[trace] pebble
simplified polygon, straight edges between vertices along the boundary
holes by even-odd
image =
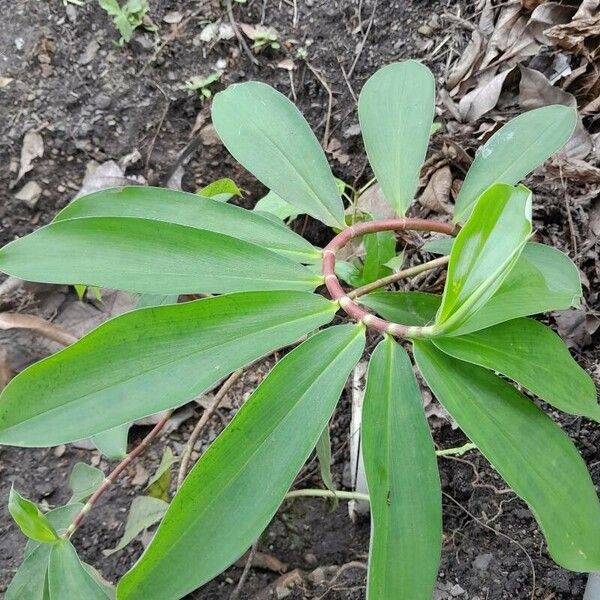
[[[112,98],[107,94],[103,93],[99,93],[94,100],[96,107],[103,110],[109,108],[112,102]]]
[[[19,200],[25,204],[31,209],[35,208],[40,197],[42,192],[42,188],[34,181],[30,181],[23,186],[15,195],[15,199]]]
[[[479,554],[474,560],[473,563],[473,567],[478,570],[483,571],[487,570],[494,556],[490,553]]]
[[[457,597],[464,594],[465,590],[460,586],[461,585],[455,584],[449,591],[452,597]]]

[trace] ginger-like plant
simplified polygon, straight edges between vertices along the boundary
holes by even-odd
[[[594,384],[550,327],[526,316],[577,305],[582,294],[578,270],[568,257],[554,248],[532,242],[531,192],[518,182],[568,141],[577,119],[574,109],[553,105],[522,114],[497,131],[478,151],[457,198],[452,224],[404,216],[416,192],[434,118],[434,78],[422,64],[411,61],[387,65],[370,78],[360,94],[359,115],[365,146],[374,174],[397,218],[380,221],[354,207],[348,212],[318,141],[295,106],[272,87],[254,81],[231,86],[214,97],[213,124],[230,153],[271,190],[279,205],[292,205],[288,214],[307,213],[337,232],[324,250],[313,246],[275,217],[207,197],[160,189],[133,187],[98,192],[75,200],[48,225],[0,250],[0,270],[30,281],[90,285],[158,295],[208,294],[200,300],[141,308],[112,319],[62,351],[29,367],[10,382],[0,398],[0,444],[44,448],[93,436],[105,440],[135,419],[179,407],[258,358],[306,339],[282,357],[185,478],[145,552],[117,584],[118,600],[172,600],[197,589],[235,562],[260,535],[287,496],[311,495],[357,497],[356,493],[331,490],[288,490],[313,449],[327,440],[328,424],[350,372],[363,354],[367,330],[383,336],[369,359],[361,437],[372,518],[367,595],[369,600],[431,600],[435,585],[442,543],[442,502],[436,455],[407,347],[426,383],[477,448],[535,514],[553,560],[566,569],[583,572],[600,570],[600,503],[585,464],[569,437],[521,388],[561,411],[600,421]],[[79,559],[70,539],[105,489],[158,432],[169,416],[167,412],[142,445],[136,447],[98,487],[85,505],[77,502],[44,514],[13,490],[8,507],[29,541],[25,560],[7,592],[7,599],[105,598],[111,593]],[[390,262],[397,254],[394,231],[438,232],[448,241],[434,240],[441,257],[400,272]],[[382,290],[400,278],[448,264],[444,294]],[[340,259],[343,246],[360,237],[364,243],[364,259],[350,263]],[[350,322],[327,327],[338,312]],[[351,291],[338,278],[362,284]],[[329,297],[314,292],[324,285]]]

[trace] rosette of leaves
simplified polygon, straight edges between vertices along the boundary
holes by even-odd
[[[170,190],[131,187],[98,192],[75,200],[50,224],[0,250],[0,270],[27,280],[106,287],[157,295],[211,294],[202,300],[141,308],[114,318],[69,347],[29,367],[9,383],[0,399],[0,443],[28,447],[51,446],[97,435],[159,411],[183,405],[233,371],[308,336],[280,360],[190,472],[171,503],[150,545],[117,585],[117,599],[177,599],[206,583],[236,561],[266,528],[326,428],[349,375],[364,351],[366,332],[374,318],[328,327],[341,305],[314,291],[325,282],[318,269],[323,253],[276,219],[209,198]],[[600,505],[588,471],[574,444],[531,395],[564,412],[600,421],[600,411],[591,379],[574,361],[560,338],[548,327],[527,316],[577,305],[582,294],[578,270],[566,255],[553,248],[531,242],[531,192],[518,182],[568,141],[577,120],[574,110],[563,106],[550,106],[522,114],[499,129],[477,153],[456,201],[454,221],[461,226],[452,245],[444,294],[377,290],[360,298],[362,305],[385,319],[407,325],[416,366],[437,398],[512,489],[529,505],[545,536],[549,553],[562,568],[583,572],[600,570]],[[367,596],[370,600],[431,599],[435,585],[442,542],[441,492],[434,448],[409,354],[394,336],[385,334],[370,357],[362,423],[362,442],[372,514]],[[251,82],[231,86],[214,97],[213,124],[230,153],[283,201],[346,235],[345,206],[321,147],[300,112],[286,97],[263,83]],[[416,193],[434,116],[434,77],[421,63],[409,61],[386,66],[371,77],[360,94],[359,117],[368,158],[388,202],[402,219]],[[90,599],[104,592],[50,522],[30,507],[14,514],[38,545],[22,565],[38,574],[34,598],[58,598],[59,580],[72,567]]]

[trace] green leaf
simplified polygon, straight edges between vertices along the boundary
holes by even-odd
[[[420,63],[410,60],[385,66],[369,78],[360,93],[358,111],[363,138],[370,164],[387,200],[400,216],[404,215],[412,202],[418,186],[420,170],[426,155],[434,115],[435,101],[435,81],[429,69]]]
[[[90,285],[156,294],[209,293],[282,289],[313,290],[322,280],[292,260],[250,243],[221,234],[165,222],[126,217],[89,217],[55,222],[7,245],[0,252],[0,270],[26,280],[66,284],[84,283]]]
[[[456,336],[486,328],[501,322],[552,310],[560,310],[578,305],[581,289],[578,269],[566,255],[551,247],[535,243],[527,243],[515,264],[498,289],[486,303],[463,325],[450,334]],[[418,292],[393,292],[377,291],[360,298],[360,302],[374,310],[388,320],[409,325],[427,326],[432,322],[441,301],[440,296]]]
[[[50,555],[48,571],[48,580],[50,596],[50,600],[62,600],[79,598],[87,600],[105,600],[111,597],[109,593],[88,571],[78,557],[75,549],[69,541],[62,540],[58,543],[53,545]]]
[[[220,202],[227,202],[231,197],[236,196],[241,197],[242,195],[241,191],[233,180],[229,178],[223,178],[215,181],[197,191],[197,195],[211,198]],[[213,82],[214,81],[210,81],[209,84]]]
[[[60,536],[65,533],[69,526],[84,506],[82,503],[74,503],[49,510],[45,515],[45,516],[56,532]],[[46,544],[41,544],[37,541],[29,539],[25,547],[24,556],[26,557],[38,547]]]
[[[180,295],[172,295],[150,294],[141,294],[138,299],[136,306],[136,308],[144,308],[152,306],[157,306],[169,304],[177,304]]]
[[[432,343],[415,342],[415,358],[420,370],[434,394],[510,486],[530,507],[546,537],[549,553],[558,564],[570,570],[583,572],[600,570],[600,505],[591,478],[581,457],[570,439],[545,413],[508,383],[484,368],[454,359],[438,350]]]
[[[297,474],[315,446],[332,413],[350,372],[361,356],[365,344],[364,328],[356,325],[343,325],[326,329],[311,337],[283,358],[245,403],[231,422],[200,459],[173,500],[154,538],[139,561],[119,582],[118,595],[121,600],[136,600],[151,596],[167,600],[180,598],[210,580],[240,557],[269,523]],[[188,568],[190,557],[194,557],[194,568]]]
[[[442,302],[436,318],[436,329],[444,333],[456,329],[470,318],[493,295],[514,265],[531,233],[531,192],[522,185],[516,188],[502,184],[497,184],[486,191],[480,198],[469,219],[458,235],[453,245]]]
[[[52,446],[84,438],[157,412],[184,404],[208,389],[229,373],[276,349],[290,344],[333,318],[337,306],[323,297],[303,292],[272,291],[231,294],[187,303],[142,309],[121,315],[103,324],[69,347],[29,367],[12,380],[0,396],[0,444],[31,446]]]
[[[585,416],[600,421],[600,406],[597,401],[594,383],[587,373],[577,364],[558,335],[541,323],[530,319],[515,319],[486,329],[458,337],[438,338],[434,340],[435,345],[447,354],[459,359],[497,371],[528,389],[537,396],[560,410],[572,414]]]
[[[24,560],[16,572],[4,596],[5,600],[48,600],[48,594],[46,582],[46,577],[51,549],[51,545],[47,544],[39,544]]]
[[[332,479],[331,466],[332,455],[331,450],[331,444],[329,427],[329,423],[327,423],[319,438],[315,448],[320,468],[321,477],[325,487],[331,491],[335,491],[336,489]]]
[[[98,433],[89,439],[103,455],[110,459],[121,459],[125,457],[127,453],[128,436],[130,427],[129,422]]]
[[[143,531],[160,521],[166,512],[169,506],[168,502],[158,498],[146,496],[140,496],[133,499],[125,527],[125,532],[115,548],[103,550],[104,556],[109,556],[122,549],[134,539]]]
[[[80,462],[75,464],[69,477],[69,486],[73,493],[68,504],[78,503],[88,499],[104,481],[105,475],[103,471],[85,463]]]
[[[99,0],[99,4],[103,10],[105,10],[109,15],[113,16],[117,16],[121,15],[122,11],[120,4],[117,0]]]
[[[451,335],[460,335],[506,321],[525,316],[556,310],[561,310],[578,305],[582,293],[579,271],[567,255],[552,247],[535,243],[527,243],[515,265],[499,288],[483,307]]]
[[[358,299],[360,303],[373,310],[392,322],[413,326],[426,326],[432,324],[441,302],[441,296],[422,292],[397,292],[375,291]]]
[[[166,502],[169,498],[169,489],[171,481],[171,466],[179,460],[174,456],[170,447],[166,446],[164,449],[161,461],[156,471],[149,481],[146,488],[149,496],[160,499]]]
[[[31,539],[41,542],[50,543],[59,540],[58,535],[46,517],[35,504],[21,496],[12,486],[9,494],[8,509],[12,517],[21,530],[24,535]]]
[[[254,208],[254,212],[267,213],[274,215],[280,219],[285,220],[294,218],[301,214],[296,207],[282,199],[282,198],[270,190],[264,197],[258,200]]]
[[[320,259],[320,252],[303,238],[281,223],[276,223],[252,211],[198,195],[179,191],[150,187],[131,186],[104,190],[80,197],[67,206],[55,217],[55,221],[86,217],[134,217],[166,222],[228,235],[260,246],[301,262],[313,262]]]
[[[366,252],[361,273],[361,285],[364,285],[391,274],[393,270],[384,264],[396,256],[396,236],[394,231],[383,231],[365,235],[363,241]]]
[[[268,85],[258,82],[248,82],[232,85],[215,96],[212,107],[212,120],[218,134],[232,156],[261,181],[264,185],[286,201],[330,226],[344,228],[344,207],[334,179],[322,149],[302,114],[286,97]]]
[[[468,217],[477,200],[484,191],[492,185],[498,183],[514,185],[539,166],[554,153],[564,146],[571,136],[577,123],[577,111],[573,108],[556,105],[552,105],[529,111],[514,118],[501,128],[479,149],[463,183],[455,204],[454,222],[462,222]]]
[[[373,352],[369,363],[363,408],[361,443],[369,492],[372,522],[367,591],[367,600],[396,600],[400,598],[415,600],[431,600],[436,583],[442,543],[442,514],[441,489],[434,446],[425,415],[420,391],[408,356],[404,349],[387,335]]]

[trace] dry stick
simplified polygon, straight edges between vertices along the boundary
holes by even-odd
[[[235,589],[230,596],[230,600],[235,600],[238,598],[241,591],[249,574],[252,564],[256,555],[258,547],[258,539],[253,544],[251,548],[242,573]]]
[[[362,40],[359,47],[358,51],[350,68],[347,74],[348,79],[351,78],[358,61],[361,55],[373,24],[375,13],[377,8],[377,4],[378,0],[375,0],[374,3],[372,13],[366,30]]]
[[[253,65],[259,66],[261,64],[253,54],[240,31],[235,20],[233,13],[232,4],[232,0],[227,0],[226,7],[229,20],[236,37],[242,48]]]
[[[81,510],[76,516],[62,537],[69,540],[78,528],[85,517],[89,513],[100,498],[114,482],[117,478],[129,465],[134,460],[145,451],[150,444],[159,434],[171,417],[173,410],[165,411],[163,416],[154,427],[140,443],[116,466],[90,498]]]
[[[369,293],[374,290],[396,282],[404,278],[413,276],[446,265],[449,261],[450,256],[443,256],[425,263],[420,264],[379,279],[371,283],[355,289],[347,294],[352,299],[357,298]]]
[[[243,369],[238,369],[232,373],[229,377],[223,384],[215,396],[213,403],[210,407],[205,410],[193,430],[183,451],[177,480],[177,490],[181,487],[185,478],[192,452],[198,438],[206,425],[216,410],[231,388],[243,373]]]
[[[328,95],[328,105],[322,144],[326,151],[329,144],[330,126],[333,102],[333,93],[330,87],[317,70],[306,60],[306,65],[313,74],[315,76],[326,91]]]

